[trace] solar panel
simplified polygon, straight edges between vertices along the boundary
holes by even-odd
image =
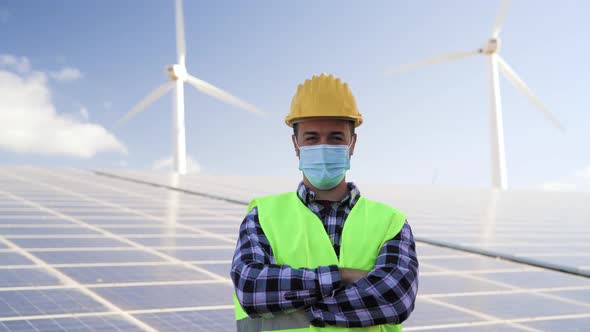
[[[122,317],[114,315],[95,317],[55,318],[23,320],[8,321],[0,322],[0,331],[67,331],[71,332],[76,331],[128,331],[132,332],[139,331],[143,331],[142,329],[128,321]]]
[[[143,331],[235,331],[229,271],[239,225],[244,215],[245,203],[251,196],[291,190],[298,180],[197,176],[170,183],[170,178],[152,173],[119,173],[115,175],[135,178],[147,183],[138,183],[76,170],[28,168],[2,168],[0,172],[0,331],[94,331],[98,330]],[[433,330],[466,331],[526,331],[579,329],[588,328],[590,317],[590,279],[547,269],[419,242],[417,248],[421,265],[420,288],[415,311],[404,325],[404,331]],[[402,208],[410,216],[415,235],[421,238],[445,238],[448,242],[469,247],[489,249],[588,270],[588,235],[583,216],[589,209],[582,203],[588,196],[529,193],[493,194],[486,190],[361,186],[363,194]],[[561,221],[554,215],[561,209],[569,210],[560,215]],[[495,195],[494,204],[490,209],[490,195]],[[555,234],[549,231],[557,225],[561,226]],[[172,186],[182,191],[151,185]]]
[[[565,193],[524,190],[502,191],[478,188],[462,188],[423,186],[403,186],[360,184],[362,193],[374,199],[379,200],[400,208],[409,216],[416,236],[425,242],[457,248],[489,255],[571,272],[590,277],[590,235],[588,224],[590,220],[590,193],[575,192]],[[173,177],[143,172],[96,172],[102,175],[158,184],[163,187],[179,188],[191,193],[206,193],[213,196],[239,198],[244,204],[256,193],[261,195],[292,190],[298,179],[272,179],[261,177],[214,177],[199,175],[177,179]]]

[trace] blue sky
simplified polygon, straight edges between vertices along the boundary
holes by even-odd
[[[188,69],[192,74],[222,88],[270,113],[261,119],[210,98],[186,87],[187,153],[201,165],[202,172],[212,174],[293,176],[299,171],[290,140],[290,129],[282,123],[297,85],[314,74],[324,72],[337,74],[350,84],[366,122],[358,130],[359,138],[349,178],[366,182],[484,186],[490,185],[487,69],[484,57],[475,57],[394,76],[384,75],[388,68],[430,56],[479,48],[489,36],[501,1],[320,1],[274,2],[217,1],[211,2],[184,0]],[[151,90],[167,80],[163,69],[176,61],[173,1],[14,1],[0,0],[0,53],[29,61],[31,70],[23,73],[6,64],[0,70],[23,78],[41,72],[47,79],[38,81],[49,93],[47,100],[59,116],[106,128],[105,139],[116,139],[122,146],[102,149],[90,159],[60,153],[20,152],[0,146],[1,164],[23,164],[93,168],[151,169],[156,161],[171,155],[171,96],[165,96],[125,126],[115,130],[113,124]],[[550,1],[514,0],[509,8],[501,36],[502,46],[500,53],[566,127],[565,135],[552,128],[539,112],[503,78],[501,82],[509,185],[514,188],[537,188],[547,186],[586,190],[590,187],[589,114],[586,99],[590,72],[588,44],[584,35],[590,28],[586,15],[590,10],[588,1]],[[78,70],[79,74],[60,76],[66,68]],[[12,106],[0,103],[0,111],[13,112]]]

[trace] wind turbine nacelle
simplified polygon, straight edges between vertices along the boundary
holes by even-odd
[[[177,64],[166,67],[168,68],[167,69],[167,74],[171,80],[185,80],[187,76],[187,71],[185,67]]]
[[[490,39],[489,39],[482,49],[481,52],[485,54],[490,54],[495,53],[499,51],[500,43],[499,39],[497,38],[492,38]]]

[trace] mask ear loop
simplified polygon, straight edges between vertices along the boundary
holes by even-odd
[[[354,135],[353,137],[350,144],[349,143],[348,148],[349,152],[351,147],[352,147],[353,143],[355,143],[356,139],[355,137],[354,139]]]
[[[298,143],[298,139],[299,138],[295,137],[295,144],[298,150],[297,153],[298,151],[297,155],[299,156],[296,156],[300,159],[301,148]]]
[[[299,138],[295,137],[295,143],[298,149],[300,150],[300,146],[298,144],[298,139]]]
[[[348,151],[349,159],[351,159],[352,155],[350,152],[350,150],[354,142],[355,144],[356,140],[356,139],[353,135],[353,137],[350,144],[348,146]]]

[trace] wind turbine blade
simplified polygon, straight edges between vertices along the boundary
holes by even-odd
[[[182,4],[182,0],[176,0],[176,6],[175,10],[176,14],[176,36],[177,52],[179,60],[179,64],[183,66],[185,65],[186,46],[184,28],[183,11]]]
[[[492,38],[498,38],[500,32],[502,27],[510,0],[503,0],[498,14],[495,21],[493,30],[492,34]]]
[[[393,69],[387,71],[387,75],[391,75],[403,73],[423,67],[440,63],[452,61],[456,60],[481,53],[480,49],[479,50],[471,51],[458,52],[436,57],[430,58],[417,62],[403,65]]]
[[[540,101],[534,94],[530,88],[526,84],[516,73],[501,56],[497,55],[498,64],[502,72],[515,87],[530,100],[543,115],[558,129],[562,131],[566,131],[562,125],[556,118]]]
[[[155,101],[161,97],[175,86],[175,82],[171,81],[156,88],[147,96],[136,105],[131,111],[126,114],[116,123],[115,127],[119,127],[128,121],[142,111],[148,106]]]
[[[265,115],[265,113],[258,109],[254,106],[245,102],[234,96],[228,93],[223,90],[212,85],[189,74],[187,77],[186,81],[200,91],[219,100],[247,111],[253,113],[260,115]]]

